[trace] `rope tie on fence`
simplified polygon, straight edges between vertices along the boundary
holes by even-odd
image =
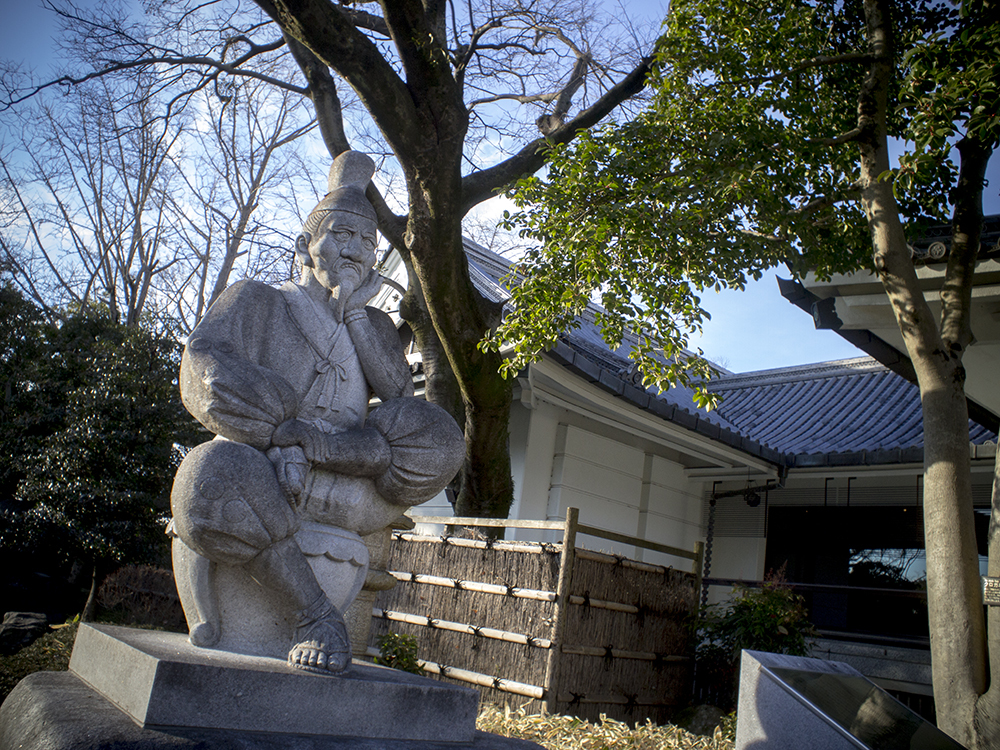
[[[445,558],[447,554],[447,548],[451,543],[450,539],[450,535],[441,535],[441,546],[437,552],[439,558]]]
[[[626,559],[624,555],[618,554],[614,555],[615,561],[613,564],[613,568],[620,569],[622,568]]]
[[[429,629],[434,629],[438,627],[438,620],[432,619],[428,617],[426,625]]]
[[[495,676],[492,683],[492,687],[499,690],[502,689],[502,679],[497,676]]]
[[[457,578],[453,578],[454,588],[458,591],[464,590],[463,582]]]
[[[586,697],[585,694],[579,694],[569,690],[571,696],[572,696],[570,701],[568,704],[569,707],[578,706],[580,705],[582,699]]]
[[[591,605],[589,590],[584,592],[582,598],[583,600],[582,605],[584,608],[581,617],[582,621],[588,619],[591,613],[590,611]]]
[[[481,631],[481,626],[476,626],[470,625],[471,630],[474,637],[473,642],[470,648],[474,651],[478,651],[480,649],[483,638]]]
[[[666,658],[667,654],[662,653],[658,652],[654,652],[654,657],[653,664],[655,668],[662,668],[666,663]]]
[[[605,651],[603,658],[604,667],[604,671],[609,671],[613,662],[614,658],[613,650],[613,646],[609,645],[604,647]]]
[[[381,610],[380,618],[386,621],[390,621],[390,616],[388,611],[384,609]]]
[[[518,590],[517,588],[508,583],[504,582],[504,584],[506,591],[505,596],[513,597]]]
[[[638,694],[628,694],[624,694],[626,699],[625,708],[625,712],[632,713],[638,706]]]
[[[413,583],[417,583],[417,575],[418,575],[415,571],[411,571],[409,575],[410,575],[409,581]]]
[[[644,627],[647,608],[643,603],[641,597],[636,602],[635,606],[637,610],[635,617],[636,617],[636,621],[639,627]]]
[[[533,650],[538,647],[538,643],[534,637],[526,634],[525,639],[525,649],[529,657],[533,655]]]
[[[441,664],[440,666],[439,664],[440,671],[442,675],[447,677],[448,676],[448,672],[453,669],[452,667]]]

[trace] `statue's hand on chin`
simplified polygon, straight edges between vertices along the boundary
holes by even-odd
[[[345,312],[350,310],[363,309],[370,300],[377,294],[383,283],[383,279],[379,273],[373,268],[368,273],[360,287],[353,292],[349,298],[345,306]]]

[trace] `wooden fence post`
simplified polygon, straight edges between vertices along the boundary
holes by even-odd
[[[544,686],[546,691],[545,696],[545,706],[548,713],[556,713],[559,684],[559,670],[566,620],[570,604],[569,600],[575,559],[575,545],[579,516],[578,508],[568,507],[566,515],[554,612],[554,620],[551,632],[552,647],[549,649]]]

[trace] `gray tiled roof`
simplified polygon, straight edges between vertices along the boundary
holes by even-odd
[[[910,238],[916,261],[933,262],[933,258],[928,257],[929,248],[934,243],[942,243],[947,249],[950,245],[952,238],[952,229],[951,224],[936,224],[925,227]],[[1000,254],[1000,215],[984,216],[978,258],[994,257]]]
[[[629,333],[620,348],[613,351],[602,339],[594,317],[599,306],[593,305],[579,319],[577,328],[564,334],[549,356],[592,383],[664,419],[774,463],[794,467],[828,465],[908,463],[922,461],[922,418],[918,388],[871,357],[737,374],[720,369],[722,376],[712,382],[710,390],[722,395],[722,405],[713,413],[695,408],[690,389],[679,387],[660,394],[642,388],[628,355],[636,340]],[[465,240],[473,281],[483,294],[496,302],[509,297],[500,280],[509,272],[510,262],[477,244]],[[970,420],[970,440],[975,446],[996,439],[993,433]]]
[[[713,389],[724,397],[719,411],[743,433],[784,454],[798,455],[819,454],[868,453],[921,450],[923,442],[921,407],[918,388],[868,356],[852,359],[727,376],[715,382]],[[990,431],[970,421],[970,441],[981,443],[994,438]]]

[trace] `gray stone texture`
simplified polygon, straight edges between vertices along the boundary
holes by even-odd
[[[88,686],[76,674],[65,672],[38,672],[22,680],[0,708],[0,750],[459,750],[539,750],[540,746],[532,742],[505,738],[476,730],[470,742],[461,744],[439,741],[395,740],[187,728],[143,728]]]
[[[364,194],[376,166],[366,154],[346,152],[337,157],[330,172],[329,191],[309,215],[294,245],[303,270],[299,283],[288,282],[278,289],[248,279],[235,283],[221,294],[189,336],[181,362],[180,391],[187,410],[218,438],[191,449],[178,470],[171,495],[174,570],[193,645],[257,656],[287,656],[290,664],[305,671],[339,672],[351,662],[350,638],[343,616],[365,583],[376,589],[379,581],[368,576],[369,550],[363,538],[381,533],[406,509],[440,493],[464,462],[464,438],[454,419],[441,407],[414,397],[411,375],[395,325],[385,312],[366,306],[385,281],[375,269],[377,237],[375,213]],[[362,634],[364,606],[352,618],[353,631]],[[373,394],[382,404],[368,413]]]
[[[50,630],[47,616],[42,613],[20,612],[8,612],[4,614],[2,624],[0,624],[0,655],[12,655],[46,633]]]
[[[813,750],[855,750],[866,746],[806,704],[766,671],[761,665],[796,667],[807,661],[818,661],[745,650],[742,655],[737,716],[736,743],[737,750],[763,750],[767,748],[809,748]],[[853,668],[834,662],[820,662],[824,671],[854,675],[858,673]]]
[[[248,656],[193,647],[183,635],[99,625],[81,625],[70,664],[70,671],[144,727],[177,727],[430,741],[471,742],[479,699],[476,691],[374,665],[357,663],[341,675],[306,674],[287,665],[284,659]]]

